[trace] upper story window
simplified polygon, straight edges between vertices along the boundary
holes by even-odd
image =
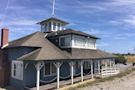
[[[71,44],[71,37],[69,36],[62,36],[64,37],[60,37],[60,46],[63,47],[68,47],[66,46],[70,47],[71,46],[70,42]]]
[[[96,44],[96,40],[94,39],[81,36],[74,35],[73,38],[74,43],[73,41],[72,46],[72,47],[77,48],[91,49],[96,49],[95,42]]]
[[[75,37],[74,42],[75,47],[76,46],[80,46],[84,47],[86,43],[85,39],[77,37]]]
[[[66,36],[61,36],[59,39],[59,46],[63,48],[70,48],[68,47],[73,48],[77,48],[90,49],[96,49],[96,44],[95,46],[96,42],[96,39],[89,38],[81,36],[73,35],[64,35]]]
[[[66,46],[65,43],[65,37],[61,37],[63,38],[60,38],[60,46]]]

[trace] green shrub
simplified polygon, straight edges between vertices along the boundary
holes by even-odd
[[[118,54],[116,55],[117,57],[115,60],[116,65],[118,63],[126,64],[127,60],[123,55]]]

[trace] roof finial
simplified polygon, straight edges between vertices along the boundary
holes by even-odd
[[[56,15],[55,14],[55,0],[53,0],[53,4],[52,11],[52,16]]]

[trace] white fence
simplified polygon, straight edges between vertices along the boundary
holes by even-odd
[[[101,71],[96,70],[96,77],[101,77],[102,78],[115,75],[121,72],[120,71],[118,68],[105,68],[103,69],[99,70]]]

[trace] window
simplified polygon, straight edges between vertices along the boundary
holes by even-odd
[[[44,72],[45,70],[45,75],[55,75],[56,73],[56,68],[53,63],[45,63],[45,67]]]
[[[12,77],[16,79],[23,80],[23,62],[21,61],[12,61],[12,69],[11,67],[12,71]]]
[[[53,30],[56,30],[56,24],[57,23],[53,22]]]
[[[94,40],[90,39],[91,40],[87,40],[87,47],[95,48],[95,44]]]
[[[45,30],[45,25],[41,25],[41,29],[43,33]]]
[[[75,66],[77,69],[80,68],[80,65],[78,61],[75,63]]]
[[[16,64],[14,64],[13,71],[13,75],[16,76]]]
[[[49,24],[48,30],[52,31],[51,30],[51,22],[47,23]]]
[[[89,65],[92,65],[88,62],[84,62],[84,69],[90,69],[92,67]]]
[[[45,75],[50,75],[50,63],[46,63],[45,66]]]
[[[48,24],[46,22],[45,27],[45,31],[47,31],[47,28]]]
[[[85,47],[86,42],[85,39],[77,37],[76,36],[74,42],[76,47],[77,46]]]
[[[60,46],[65,46],[65,37],[61,38],[60,39]]]
[[[65,37],[61,37],[60,40],[60,46],[70,46],[71,38],[67,36]]]
[[[60,23],[58,23],[58,30],[60,30]]]

